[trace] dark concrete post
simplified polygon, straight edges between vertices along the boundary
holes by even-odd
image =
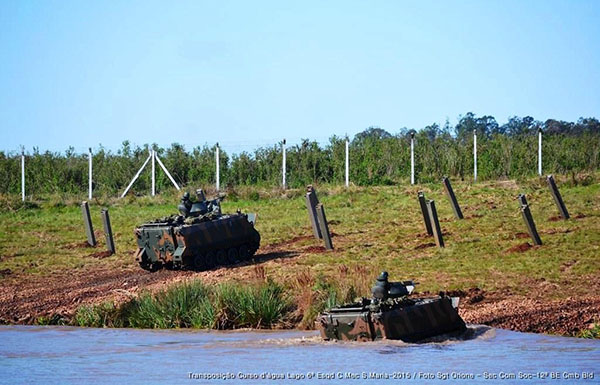
[[[315,191],[312,185],[308,185],[307,188],[306,200],[306,204],[314,235],[316,239],[323,239],[321,232],[317,215],[316,207],[319,202]]]
[[[519,194],[518,197],[519,202],[521,206],[528,205],[528,203],[526,199],[526,195],[524,194]]]
[[[116,253],[115,247],[112,230],[110,220],[108,209],[103,209],[101,212],[106,240],[106,246],[108,251],[112,254]]]
[[[96,246],[96,241],[93,229],[89,208],[88,201],[83,201],[81,205],[82,212],[85,229],[87,237],[87,241],[90,246]]]
[[[519,194],[519,201],[521,205],[521,210],[523,218],[528,230],[528,232],[532,239],[535,245],[542,245],[541,239],[537,231],[530,209],[524,194]]]
[[[426,200],[423,192],[419,190],[418,194],[418,198],[425,226],[426,231],[428,235],[432,236],[433,232],[426,203]]]
[[[547,181],[550,191],[561,216],[565,220],[570,218],[569,214],[554,180],[553,175],[547,175]]]
[[[449,180],[448,177],[444,177],[442,181],[443,183],[444,188],[449,199],[456,218],[458,219],[462,219],[464,218],[461,210],[458,203]]]
[[[441,229],[439,223],[437,212],[434,201],[430,199],[427,203],[427,207],[428,213],[432,227],[434,236],[437,246],[442,248],[445,246],[444,243]]]
[[[323,204],[319,203],[316,207],[317,215],[321,233],[323,239],[327,250],[333,250],[333,246],[326,218]]]

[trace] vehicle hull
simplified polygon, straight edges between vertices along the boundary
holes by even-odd
[[[351,307],[351,305],[332,309],[320,315],[317,320],[316,325],[325,340],[371,341],[380,339],[401,340],[407,342],[414,342],[441,334],[464,331],[466,326],[452,302],[459,302],[449,297],[439,297],[437,298],[424,298],[411,300],[402,304],[374,312],[370,310],[368,306]]]
[[[174,268],[189,268],[203,270],[218,265],[232,264],[252,257],[259,247],[260,243],[260,236],[246,215],[241,214],[224,215],[216,219],[190,224],[180,224],[164,222],[150,223],[145,224],[135,229],[138,247],[135,257],[136,261],[144,268],[150,270],[155,270],[163,266]]]

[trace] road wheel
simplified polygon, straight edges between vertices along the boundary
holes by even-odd
[[[216,255],[213,251],[209,251],[205,256],[206,269],[209,269],[213,267],[217,264],[216,259]]]
[[[243,261],[247,260],[249,256],[248,247],[246,244],[240,246],[238,252],[238,256],[241,261]]]
[[[206,265],[206,260],[205,256],[199,254],[195,256],[194,261],[194,266],[195,270],[200,271],[204,270],[207,266]]]
[[[158,270],[162,267],[162,264],[158,263],[152,263],[140,262],[140,267],[147,271],[154,272]]]
[[[237,263],[239,262],[238,257],[238,249],[236,248],[230,248],[227,253],[227,255],[228,263],[232,265]]]
[[[225,251],[223,250],[218,250],[216,254],[216,258],[217,262],[219,265],[223,266],[227,265],[227,256]]]

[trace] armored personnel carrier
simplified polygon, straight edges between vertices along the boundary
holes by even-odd
[[[358,302],[332,308],[321,314],[316,321],[316,325],[323,339],[332,340],[371,341],[381,339],[401,340],[407,342],[414,342],[437,335],[454,332],[463,332],[466,328],[465,323],[457,312],[458,298],[453,298],[442,295],[432,298],[409,298],[415,286],[414,281],[394,282],[388,282],[388,272],[382,272],[373,288],[371,298],[363,298]]]
[[[260,244],[260,236],[254,227],[254,216],[239,212],[232,214],[222,214],[220,203],[224,197],[218,197],[212,200],[207,200],[203,191],[199,189],[196,193],[198,197],[194,203],[190,198],[190,194],[185,192],[178,207],[179,213],[174,215],[143,224],[134,230],[137,239],[138,249],[135,255],[135,260],[146,270],[155,271],[163,267],[174,269],[183,269],[206,270],[218,265],[227,265],[250,259],[258,249]]]

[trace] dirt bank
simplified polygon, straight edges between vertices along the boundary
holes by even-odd
[[[483,324],[499,328],[525,332],[571,335],[576,335],[579,331],[587,329],[597,321],[600,316],[600,296],[589,296],[556,300],[546,300],[539,298],[534,299],[512,294],[508,291],[487,293],[476,288],[451,294],[456,294],[461,297],[460,313],[464,320],[469,323]]]
[[[108,268],[80,270],[43,276],[25,275],[9,275],[0,280],[0,323],[32,324],[41,317],[50,317],[57,314],[69,319],[81,304],[96,303],[109,299],[123,301],[142,290],[154,290],[169,284],[197,276],[208,282],[216,282],[232,274],[232,269],[223,268],[201,273],[163,270],[151,273],[132,266],[128,269],[116,271]],[[600,296],[590,296],[560,300],[534,299],[512,294],[508,291],[486,292],[476,288],[454,291],[447,294],[461,297],[460,314],[467,322],[526,332],[572,335],[589,327],[600,314]],[[294,254],[277,251],[270,247],[257,256],[259,260],[269,260],[270,263],[283,264],[287,258],[296,258]],[[243,264],[236,267],[233,272],[238,279],[245,280],[255,273],[256,265]]]

